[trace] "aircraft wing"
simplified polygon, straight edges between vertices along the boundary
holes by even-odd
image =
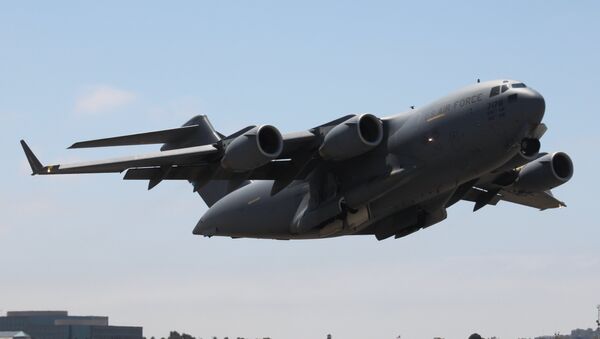
[[[208,161],[210,156],[220,152],[217,148],[212,145],[207,145],[191,147],[151,153],[140,155],[103,160],[68,164],[59,164],[43,166],[25,142],[21,139],[21,144],[31,167],[33,175],[67,174],[86,173],[110,173],[121,172],[129,168],[159,166],[166,166],[192,164],[196,164]]]
[[[252,180],[275,180],[271,194],[277,193],[295,180],[302,179],[319,163],[318,147],[323,136],[332,128],[355,115],[348,115],[305,131],[282,134],[283,147],[279,156],[260,167],[240,173],[226,170],[221,165],[221,160],[230,142],[256,127],[250,126],[228,136],[224,136],[213,129],[205,118],[197,117],[182,127],[170,129],[76,142],[68,148],[81,148],[155,144],[169,145],[158,152],[104,160],[77,163],[44,165],[40,162],[26,143],[21,139],[21,143],[32,170],[32,175],[74,174],[85,173],[119,173],[127,170],[123,180],[149,180],[149,190],[163,180],[186,180],[196,182],[195,186],[203,184],[211,180],[231,180],[235,181]],[[202,145],[193,144],[201,141]]]
[[[281,189],[295,179],[303,178],[307,171],[303,171],[312,160],[317,137],[313,132],[305,131],[283,134],[283,150],[279,158],[251,171],[243,173],[235,173],[223,170],[220,166],[220,159],[223,153],[222,148],[218,143],[168,150],[139,155],[95,161],[65,164],[43,165],[24,141],[20,141],[32,170],[32,175],[75,174],[86,173],[119,173],[127,170],[124,180],[150,180],[149,188],[153,187],[162,180],[198,180],[204,182],[210,180],[238,180],[243,179],[266,180],[278,180],[277,190]],[[172,141],[182,137],[187,137],[194,126],[181,128],[79,142],[74,144],[69,148],[76,148],[133,145],[159,143]],[[252,127],[247,127],[222,140],[234,138]]]

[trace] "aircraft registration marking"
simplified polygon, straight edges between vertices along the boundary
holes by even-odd
[[[261,197],[259,197],[261,196],[257,197],[247,202],[249,203],[246,204],[250,205],[258,201],[258,199],[259,201]]]
[[[431,117],[426,120],[428,122],[430,122],[443,117],[447,114],[443,113],[442,113]]]
[[[487,115],[488,121],[492,121],[497,119],[495,118],[504,118],[505,116],[505,107],[504,103],[502,99],[499,99],[488,103],[488,108]]]

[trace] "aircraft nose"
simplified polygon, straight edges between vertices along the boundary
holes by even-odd
[[[539,124],[542,120],[545,110],[545,101],[542,95],[533,89],[527,88],[518,94],[520,103],[522,107],[523,113],[527,115],[530,122],[534,124]]]
[[[196,235],[212,236],[217,233],[217,221],[221,218],[217,215],[220,214],[218,210],[219,210],[218,205],[216,209],[213,207],[209,208],[207,212],[202,216],[196,225],[192,233]]]

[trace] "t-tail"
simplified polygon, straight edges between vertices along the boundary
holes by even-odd
[[[182,127],[194,126],[194,132],[186,138],[165,143],[161,148],[161,151],[211,144],[217,144],[226,137],[215,130],[206,115],[198,115],[186,122]],[[209,208],[220,199],[232,191],[240,187],[247,185],[251,181],[247,180],[209,180],[200,178],[196,180],[188,180],[194,187],[194,191],[197,191]]]

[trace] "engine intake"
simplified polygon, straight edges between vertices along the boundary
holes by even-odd
[[[320,155],[327,160],[339,161],[355,157],[364,153],[374,148],[380,144],[383,138],[383,128],[381,120],[371,114],[357,115],[332,128],[326,135],[322,144],[319,150]]]
[[[278,157],[281,153],[283,149],[283,141],[280,132],[274,127],[270,125],[263,125],[254,128],[240,136],[232,140],[226,147],[225,152],[221,160],[221,164],[223,168],[236,172],[242,172],[252,170],[261,166]]]
[[[513,186],[517,191],[534,192],[545,191],[563,184],[570,180],[573,174],[573,164],[571,159],[566,153],[560,152],[548,154],[537,159],[523,166],[519,171],[518,177]]]

